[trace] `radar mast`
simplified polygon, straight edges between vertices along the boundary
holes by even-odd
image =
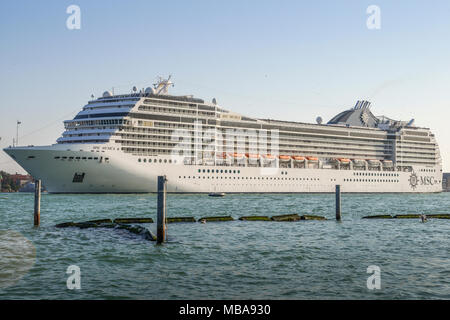
[[[155,94],[158,95],[168,95],[168,89],[171,85],[173,88],[174,84],[171,80],[170,82],[171,76],[170,74],[169,77],[166,79],[165,79],[159,76],[157,82],[154,84],[153,85],[155,90]]]

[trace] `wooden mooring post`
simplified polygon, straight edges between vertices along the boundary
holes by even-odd
[[[336,219],[337,221],[341,221],[341,192],[340,185],[336,185],[335,195],[336,201]]]
[[[40,224],[40,210],[41,190],[41,180],[36,180],[35,183],[35,188],[34,215],[34,226],[39,226]]]
[[[158,176],[158,187],[157,210],[157,244],[161,244],[165,241],[166,225],[166,192],[167,190],[166,185],[167,181],[166,176]]]

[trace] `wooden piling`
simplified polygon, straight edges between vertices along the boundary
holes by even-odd
[[[157,212],[157,244],[162,244],[165,240],[165,234],[166,228],[165,224],[166,220],[166,183],[167,181],[166,176],[158,176],[158,189]]]
[[[341,192],[340,185],[336,185],[335,195],[336,199],[336,219],[337,221],[341,221]]]
[[[34,212],[34,226],[39,226],[40,224],[40,210],[41,190],[41,180],[37,180],[35,181],[35,185]]]

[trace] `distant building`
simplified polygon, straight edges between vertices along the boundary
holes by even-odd
[[[12,181],[13,181],[20,187],[24,185],[33,180],[33,178],[29,175],[24,175],[16,173],[17,174],[12,174],[10,177]]]
[[[29,175],[18,174],[17,172],[14,174],[10,174],[6,172],[0,170],[0,192],[14,192],[18,191],[21,187],[25,185],[31,181],[33,181],[33,178]]]
[[[442,187],[444,191],[450,191],[450,173],[443,173]]]

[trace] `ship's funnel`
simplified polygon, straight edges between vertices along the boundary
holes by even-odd
[[[371,108],[370,107],[371,103],[369,101],[363,100],[358,100],[354,108],[355,109]]]

